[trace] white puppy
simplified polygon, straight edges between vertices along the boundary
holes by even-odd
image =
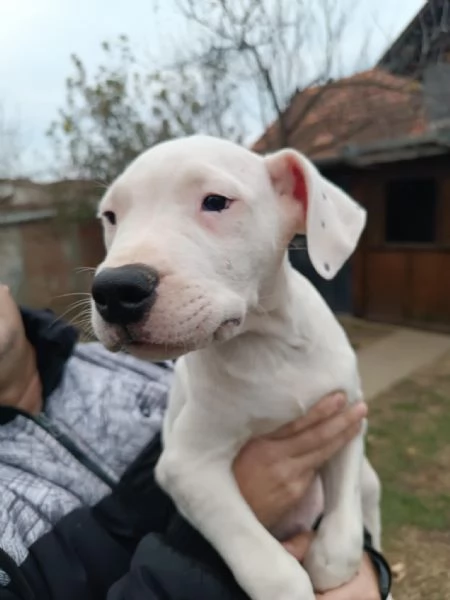
[[[308,252],[315,269],[325,278],[332,278],[352,253],[365,225],[365,210],[321,175],[303,155],[287,149],[264,158],[230,142],[203,136],[195,136],[161,144],[140,155],[110,187],[99,208],[104,222],[107,257],[98,270],[93,286],[93,326],[100,340],[110,349],[127,348],[130,352],[151,360],[184,356],[178,361],[164,429],[164,451],[157,468],[157,479],[189,521],[214,545],[231,569],[240,585],[253,600],[314,600],[314,591],[337,587],[355,576],[362,556],[363,519],[379,548],[378,478],[365,460],[362,433],[326,464],[321,474],[324,496],[324,517],[305,561],[306,572],[256,518],[240,494],[230,467],[239,449],[251,436],[272,430],[306,413],[324,394],[343,389],[352,404],[362,397],[355,355],[342,329],[315,288],[289,265],[286,249],[295,233],[307,233]]]

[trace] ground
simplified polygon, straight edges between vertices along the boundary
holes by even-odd
[[[368,440],[368,454],[383,482],[384,549],[392,565],[398,566],[400,582],[396,583],[393,596],[395,600],[443,600],[450,598],[450,468],[450,353],[370,402],[370,426]]]
[[[424,367],[386,392],[370,400],[369,429],[367,445],[368,454],[381,478],[383,485],[382,509],[384,525],[384,550],[397,575],[393,593],[394,600],[448,600],[450,595],[450,397],[450,352],[436,361]],[[356,351],[362,350],[395,330],[391,327],[344,317],[342,322]]]
[[[371,344],[390,334],[395,330],[394,326],[390,325],[366,321],[352,317],[346,316],[342,316],[338,319],[344,328],[355,350],[359,351],[365,348]]]

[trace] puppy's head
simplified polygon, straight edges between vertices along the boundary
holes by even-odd
[[[100,340],[111,349],[128,348],[131,352],[149,359],[175,357],[213,342],[229,339],[241,331],[246,316],[270,295],[288,243],[296,232],[307,232],[310,257],[318,272],[330,279],[350,255],[364,226],[365,212],[342,192],[321,177],[313,165],[297,152],[286,150],[264,158],[230,142],[204,136],[194,136],[160,144],[140,155],[112,185],[101,202],[99,212],[103,222],[107,257],[98,269],[92,287],[93,303],[92,316],[94,329]]]

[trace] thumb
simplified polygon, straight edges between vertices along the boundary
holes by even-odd
[[[295,536],[282,544],[285,549],[300,562],[303,561],[314,536],[314,532],[303,532]]]

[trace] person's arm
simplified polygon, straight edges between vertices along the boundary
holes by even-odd
[[[200,598],[227,600],[249,600],[235,582],[232,575],[216,553],[180,516],[173,525],[172,530],[165,535],[150,534],[143,539],[136,551],[128,573],[110,589],[106,600],[196,600]],[[374,568],[369,554],[365,552],[358,575],[352,582],[338,589],[323,595],[317,595],[317,600],[387,600],[390,589],[390,585],[382,593],[380,589],[380,577]],[[307,544],[303,544],[306,552]]]
[[[231,574],[220,558],[190,526],[180,518],[172,531],[163,536],[153,534],[146,536],[139,546],[134,556],[129,572],[110,589],[106,600],[196,600],[200,598],[227,600],[249,600],[235,582]],[[317,600],[386,600],[390,590],[390,585],[381,594],[379,576],[373,565],[369,554],[365,553],[361,565],[361,569],[353,581],[347,585],[323,595],[317,595]],[[306,552],[307,544],[303,544]]]
[[[364,551],[359,572],[351,582],[327,593],[317,595],[317,600],[386,600],[389,596],[391,585],[391,573],[390,568],[384,557],[373,549],[371,537],[369,533],[365,530],[364,543]],[[284,544],[286,549],[301,563],[304,558],[314,536],[313,532],[299,534],[288,542]]]
[[[358,408],[342,412],[343,400],[329,398],[322,402],[301,422],[297,422],[272,435],[250,442],[241,452],[234,465],[235,474],[242,493],[262,523],[269,527],[301,500],[317,469],[358,431],[365,409]],[[223,600],[248,600],[243,591],[238,587],[226,565],[212,547],[177,514],[164,533],[146,535],[138,547],[128,573],[110,589],[107,600],[196,600],[204,597]],[[371,549],[370,536],[366,536],[366,549],[359,574],[349,585],[323,596],[323,600],[385,600],[390,589],[383,595],[380,590],[380,578],[370,556]],[[295,437],[295,452],[301,451],[303,462],[296,464],[295,476],[286,469],[286,451],[292,449],[292,436]],[[300,538],[296,537],[289,550],[296,555]],[[343,590],[349,597],[341,594]]]
[[[107,593],[106,600],[197,600],[202,597],[211,600],[248,600],[218,556],[189,525],[179,518],[174,523],[171,529],[166,535],[148,534],[138,546],[127,574],[114,584]],[[378,591],[379,581],[366,554],[359,574],[351,584],[317,598],[324,600],[386,600],[389,590],[382,596]],[[8,589],[0,587],[0,600],[38,600],[28,589]]]
[[[55,585],[51,600],[67,600],[69,588],[72,597],[105,600],[194,600],[207,597],[211,600],[243,600],[247,597],[237,586],[227,567],[212,547],[177,514],[171,501],[155,483],[153,473],[162,448],[156,438],[128,468],[117,488],[94,508],[79,509],[64,519],[47,535],[44,545],[36,544],[29,568],[39,569],[39,577],[48,586]],[[308,416],[301,427],[298,422],[293,425],[295,444],[286,443],[289,431],[249,443],[241,452],[235,463],[235,474],[244,496],[261,521],[268,526],[301,501],[314,472],[313,463],[319,468],[328,455],[340,449],[357,430],[361,417],[355,409],[342,413],[332,400],[328,399],[317,405],[316,411]],[[7,591],[0,588],[0,600],[36,600],[50,596],[36,587],[37,573],[32,576],[34,598],[21,594],[16,585]],[[290,450],[303,448],[305,460],[298,462],[295,474],[286,468]],[[59,556],[57,570],[53,560],[49,561],[48,547],[53,547],[52,556]],[[369,579],[365,587],[373,592],[373,582]],[[358,600],[373,600],[368,594]],[[317,436],[317,425],[322,433]],[[277,489],[287,493],[277,494]],[[76,576],[84,572],[82,579]],[[20,576],[13,583],[19,583]]]
[[[323,399],[305,416],[289,424],[270,435],[251,441],[235,461],[235,472],[243,494],[264,525],[270,527],[301,500],[306,490],[322,465],[352,438],[359,429],[361,417],[365,416],[366,407],[362,405],[342,411],[346,399],[338,395]],[[389,597],[392,579],[390,568],[384,557],[374,549],[370,533],[365,529],[364,536],[364,554],[360,572],[351,584],[319,597],[325,600],[384,600]],[[303,541],[309,539],[307,535],[298,537],[287,544],[300,561],[306,548]],[[268,497],[274,499],[273,505],[267,501]],[[317,505],[317,514],[323,509]],[[320,519],[316,520],[316,528]]]

